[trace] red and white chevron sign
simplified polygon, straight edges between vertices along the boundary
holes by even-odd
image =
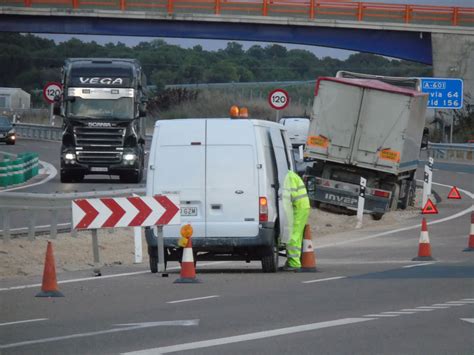
[[[73,228],[78,229],[92,229],[122,227],[180,224],[179,194],[171,194],[169,195],[142,196],[111,198],[85,199],[72,200],[72,220]]]

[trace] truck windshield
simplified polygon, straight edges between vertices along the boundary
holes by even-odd
[[[123,120],[134,119],[134,113],[133,98],[124,97],[116,99],[84,99],[77,96],[74,101],[68,103],[68,116],[80,118],[94,118],[101,119],[106,118]]]

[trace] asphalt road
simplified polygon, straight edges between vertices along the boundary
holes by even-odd
[[[448,187],[435,185],[442,200],[438,205],[441,214],[427,217],[434,262],[413,262],[412,258],[417,255],[421,216],[403,222],[397,230],[387,230],[383,225],[367,230],[357,230],[315,239],[318,273],[290,273],[262,274],[258,263],[198,263],[199,284],[173,284],[180,274],[177,269],[170,270],[169,278],[149,273],[145,265],[110,269],[104,268],[102,277],[90,277],[91,271],[61,274],[59,287],[65,298],[34,298],[42,278],[2,281],[0,292],[2,303],[0,312],[1,352],[7,354],[113,354],[142,351],[138,354],[176,353],[181,354],[375,354],[474,354],[474,253],[464,252],[469,238],[472,198],[463,192],[463,200],[447,200]],[[439,171],[434,180],[468,190],[472,196],[472,175]]]

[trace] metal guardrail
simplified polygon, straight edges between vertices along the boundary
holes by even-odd
[[[19,137],[36,139],[41,140],[47,140],[60,141],[62,138],[63,129],[61,127],[57,127],[45,125],[37,124],[15,123],[15,131]]]
[[[459,144],[453,143],[432,143],[430,142],[427,148],[429,155],[435,159],[440,160],[444,160],[470,162],[474,162],[474,144],[472,143]]]
[[[145,188],[131,188],[126,189],[77,193],[66,193],[44,194],[34,193],[0,192],[0,212],[2,224],[2,229],[0,232],[4,241],[10,240],[12,234],[11,225],[11,216],[19,211],[28,212],[28,227],[22,228],[17,228],[15,234],[28,234],[28,239],[33,240],[36,232],[45,232],[49,231],[51,238],[56,238],[59,224],[65,229],[69,231],[72,218],[72,211],[71,204],[74,199],[112,197],[129,196],[135,193],[141,195],[145,194]],[[38,228],[36,225],[37,218],[41,214],[46,215],[50,225],[45,228]],[[65,223],[58,223],[60,217],[69,222]],[[72,231],[73,235],[76,231]]]

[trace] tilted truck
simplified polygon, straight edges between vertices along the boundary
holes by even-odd
[[[61,151],[61,166],[60,170],[61,182],[81,181],[86,174],[118,175],[122,182],[139,183],[143,178],[145,134],[146,79],[139,62],[133,59],[91,58],[70,58],[65,61],[62,80],[63,90],[63,99],[59,101],[55,108],[55,112],[63,117],[63,133]]]
[[[418,165],[420,146],[424,129],[427,100],[427,95],[417,90],[395,86],[378,80],[368,79],[353,79],[326,77],[321,77],[317,81],[309,131],[304,153],[305,157],[315,160],[313,166],[306,171],[305,178],[309,196],[313,206],[323,203],[356,209],[358,201],[360,178],[364,177],[367,181],[365,200],[365,210],[371,213],[375,219],[380,219],[385,212],[398,207],[405,208],[413,203],[415,195],[415,171]]]

